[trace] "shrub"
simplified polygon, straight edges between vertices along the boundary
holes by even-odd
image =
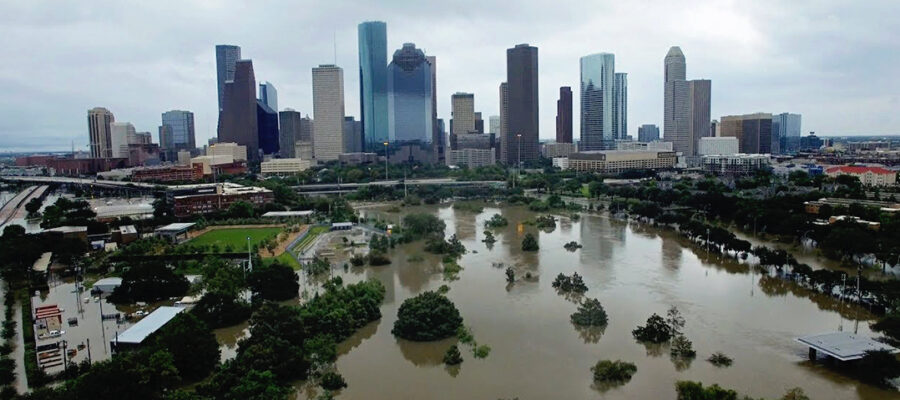
[[[554,288],[564,293],[568,293],[572,292],[581,294],[586,292],[588,289],[581,276],[576,272],[571,276],[567,276],[561,273],[557,276],[552,284]]]
[[[602,326],[607,324],[608,318],[606,313],[598,299],[585,299],[579,307],[577,311],[570,316],[571,322],[579,326]]]
[[[677,335],[672,342],[670,350],[670,354],[672,357],[685,358],[694,358],[696,354],[692,347],[692,342],[683,335]]]
[[[661,343],[669,341],[672,337],[673,334],[670,327],[662,317],[654,313],[647,321],[645,326],[639,326],[631,332],[638,341],[654,343]]]
[[[721,352],[715,352],[706,360],[718,367],[726,367],[730,366],[733,362],[733,360],[725,354]]]
[[[343,377],[338,373],[333,371],[328,371],[321,376],[320,385],[323,389],[331,391],[338,390],[342,389],[347,387],[347,384]]]
[[[460,365],[463,361],[462,357],[457,345],[455,343],[447,350],[443,358],[443,362],[447,365]]]
[[[522,251],[539,251],[539,245],[536,238],[531,233],[527,233],[523,239],[522,244]]]
[[[414,341],[429,341],[438,340],[453,336],[458,332],[463,320],[454,304],[446,297],[435,292],[428,291],[404,301],[398,311],[398,318],[391,332],[401,338]]]
[[[369,253],[367,257],[369,265],[374,266],[379,266],[386,265],[391,263],[390,259],[383,253],[378,251],[374,251]]]
[[[627,382],[637,370],[635,364],[618,360],[614,361],[606,360],[600,360],[591,369],[593,373],[593,377],[595,381],[604,382]]]

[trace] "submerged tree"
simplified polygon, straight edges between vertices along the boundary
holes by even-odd
[[[456,335],[463,320],[454,304],[446,297],[436,292],[428,291],[404,301],[398,311],[398,318],[392,330],[393,334],[404,339],[415,341],[430,341],[442,339]]]
[[[629,381],[633,375],[637,370],[635,364],[618,360],[613,361],[607,360],[600,360],[591,368],[594,380],[599,382],[622,383]]]
[[[654,313],[648,319],[645,326],[639,326],[631,332],[638,341],[654,343],[661,343],[669,341],[672,337],[673,334],[665,319]]]
[[[674,358],[693,358],[696,356],[696,352],[694,351],[692,346],[692,342],[683,335],[678,335],[673,339],[670,351],[670,355]]]
[[[522,251],[539,251],[539,246],[537,240],[533,234],[527,233],[524,238],[522,242]]]
[[[579,307],[577,311],[570,316],[571,322],[579,326],[593,326],[593,327],[606,325],[608,321],[606,313],[599,300],[595,299],[585,299]]]
[[[505,272],[506,276],[506,279],[508,283],[514,283],[515,279],[515,274],[514,270],[510,267],[508,267]]]
[[[443,358],[443,362],[448,366],[457,365],[461,364],[463,361],[462,357],[457,345],[455,343],[447,350]]]

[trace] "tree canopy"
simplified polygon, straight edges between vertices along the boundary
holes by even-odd
[[[415,341],[430,341],[442,339],[456,335],[459,328],[462,324],[463,320],[454,304],[447,297],[432,291],[428,291],[416,296],[405,300],[401,305],[398,311],[398,318],[392,330],[393,334],[404,339]]]

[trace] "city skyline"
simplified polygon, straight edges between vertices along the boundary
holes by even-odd
[[[363,21],[382,20],[390,26],[387,48],[399,48],[403,42],[414,42],[443,59],[441,77],[438,87],[438,118],[449,119],[449,94],[460,90],[477,94],[482,115],[499,115],[498,86],[504,79],[504,49],[525,41],[540,49],[540,139],[554,138],[557,87],[577,85],[578,56],[599,51],[616,53],[621,69],[629,72],[628,135],[635,135],[640,124],[650,123],[662,126],[662,79],[658,60],[670,46],[680,45],[691,58],[691,78],[708,78],[716,81],[711,117],[757,112],[790,112],[804,115],[803,134],[814,131],[821,135],[870,134],[899,134],[900,117],[889,111],[897,108],[898,79],[887,69],[894,57],[887,42],[865,38],[877,34],[871,26],[889,14],[887,3],[862,9],[833,5],[814,10],[791,4],[782,15],[773,17],[764,11],[772,5],[756,4],[739,8],[731,5],[664,5],[648,11],[636,5],[614,5],[608,17],[621,23],[588,25],[587,17],[601,8],[577,11],[564,7],[547,12],[538,4],[515,12],[515,18],[500,20],[507,28],[483,40],[483,32],[470,32],[457,23],[464,17],[447,6],[433,7],[433,13],[391,5],[370,13],[354,10],[355,5],[334,6],[304,14],[311,22],[320,17],[330,24],[312,24],[293,36],[311,34],[295,55],[290,44],[267,40],[254,23],[233,32],[206,33],[194,29],[236,21],[238,16],[227,14],[228,3],[202,7],[190,2],[178,5],[188,15],[198,16],[196,27],[179,20],[167,21],[149,37],[123,37],[105,45],[84,39],[85,33],[121,30],[123,26],[156,26],[171,7],[115,6],[108,10],[115,18],[67,12],[67,5],[50,10],[45,5],[4,4],[7,14],[21,17],[1,28],[11,40],[11,51],[28,48],[33,57],[13,60],[0,69],[0,81],[7,90],[0,141],[0,150],[66,150],[74,140],[77,150],[88,150],[84,111],[103,106],[142,131],[153,131],[163,110],[180,109],[195,112],[198,144],[216,135],[217,103],[214,45],[226,43],[242,47],[242,58],[254,59],[258,76],[279,86],[279,107],[290,107],[308,115],[312,108],[310,69],[316,65],[334,62],[337,41],[337,64],[354,73],[345,74],[346,113],[360,118],[357,41],[357,25]],[[668,13],[697,21],[717,20],[708,27],[677,27],[664,24],[653,29],[655,35],[630,37],[598,43],[570,39],[623,32],[640,12]],[[59,51],[34,44],[48,39],[38,28],[46,28],[47,22],[77,22],[83,27],[62,40],[69,50]],[[866,78],[851,86],[830,85],[835,79],[848,79],[864,73]],[[708,30],[727,25],[735,27],[729,34],[710,39]],[[84,56],[62,62],[54,61],[72,51]],[[788,30],[766,29],[797,20]],[[474,46],[453,46],[464,39],[473,39]],[[523,18],[535,18],[536,24],[515,24]],[[877,63],[868,62],[876,53],[881,57]],[[271,23],[287,26],[288,22],[277,19]],[[140,47],[140,52],[116,51]],[[257,15],[265,10],[249,10],[248,14]],[[14,103],[13,98],[35,100]],[[322,17],[327,12],[341,19]],[[499,6],[484,4],[486,11]],[[42,107],[54,110],[46,116]]]

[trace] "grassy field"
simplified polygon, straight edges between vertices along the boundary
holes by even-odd
[[[236,251],[245,251],[247,248],[247,238],[249,235],[251,244],[255,246],[265,239],[276,237],[283,229],[279,227],[271,228],[252,228],[242,229],[238,228],[213,230],[202,235],[187,242],[192,245],[216,245],[222,250],[229,245]]]
[[[311,226],[308,233],[303,238],[293,249],[298,252],[303,250],[313,242],[315,238],[323,233],[327,232],[331,229],[326,226]]]
[[[276,257],[267,258],[263,259],[263,262],[268,264],[272,262],[277,261],[282,264],[287,265],[291,267],[295,270],[300,270],[301,266],[297,260],[287,251]]]

